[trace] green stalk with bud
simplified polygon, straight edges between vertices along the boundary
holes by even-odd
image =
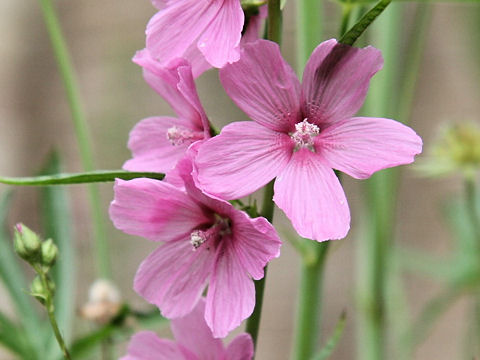
[[[32,283],[30,289],[30,294],[38,300],[45,307],[56,339],[66,360],[72,360],[62,336],[55,317],[53,299],[55,291],[55,285],[49,276],[49,271],[56,261],[58,254],[58,249],[51,238],[43,242],[38,235],[23,224],[17,224],[14,229],[14,244],[15,252],[23,259],[30,264],[37,274]]]

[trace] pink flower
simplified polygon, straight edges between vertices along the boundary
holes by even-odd
[[[170,68],[162,68],[149,54],[145,49],[137,53],[133,60],[144,68],[144,77],[148,84],[166,100],[177,113],[178,117],[151,117],[144,119],[137,124],[131,132],[128,145],[133,154],[133,159],[129,160],[124,164],[124,169],[132,171],[144,171],[167,172],[175,167],[176,163],[183,157],[189,145],[196,141],[210,137],[210,129],[208,120],[197,94],[190,65],[186,60],[178,59],[173,62]]]
[[[205,319],[215,337],[223,337],[252,313],[255,302],[255,291],[252,279],[261,279],[264,275],[263,268],[273,258],[278,256],[281,243],[273,226],[262,217],[252,219],[245,213],[236,209],[228,202],[207,197],[195,187],[191,176],[192,164],[190,158],[186,158],[177,164],[177,174],[184,180],[184,188],[176,187],[170,183],[149,179],[136,179],[128,181],[117,180],[115,187],[115,196],[110,208],[110,216],[116,227],[129,234],[141,236],[153,241],[165,242],[141,264],[134,281],[134,289],[148,301],[158,306],[165,317],[174,318],[186,316],[194,307],[208,283],[208,292],[206,300]],[[190,148],[194,153],[197,143]]]
[[[159,8],[159,12],[149,21],[146,31],[146,46],[154,58],[158,60],[163,66],[167,65],[175,58],[185,57],[185,53],[192,51],[192,47],[198,48],[208,62],[215,67],[221,67],[227,63],[239,60],[239,47],[244,21],[244,14],[239,0],[170,0],[166,1],[152,0],[153,4]]]
[[[160,339],[154,332],[148,331],[140,332],[133,336],[128,347],[128,354],[119,360],[231,360],[249,360],[253,359],[254,349],[252,340],[249,334],[243,333],[235,337],[226,349],[220,339],[215,339],[206,324],[203,315],[205,311],[205,300],[202,298],[195,307],[192,312],[184,317],[176,319],[171,321],[171,328],[176,342],[165,339]]]
[[[349,229],[350,215],[344,192],[332,168],[337,169],[359,179],[367,178],[378,170],[412,162],[422,148],[422,141],[411,128],[389,119],[379,118],[353,117],[362,105],[367,92],[370,78],[382,67],[383,62],[380,51],[371,47],[360,49],[341,44],[334,40],[325,41],[315,49],[306,66],[301,86],[290,66],[281,57],[279,48],[275,43],[261,40],[245,46],[239,61],[220,70],[220,78],[227,93],[254,122],[236,122],[225,127],[220,134],[203,144],[196,159],[197,181],[202,189],[212,195],[227,199],[241,198],[260,188],[276,177],[274,201],[286,213],[301,236],[320,241],[345,237]]]

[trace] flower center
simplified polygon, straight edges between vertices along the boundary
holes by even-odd
[[[215,221],[213,225],[209,228],[205,230],[197,229],[191,232],[190,237],[190,242],[192,246],[194,251],[196,250],[205,243],[209,243],[214,246],[217,242],[221,240],[225,235],[231,234],[231,221],[227,218],[223,218],[215,213]],[[210,247],[208,244],[207,251]]]
[[[189,144],[204,138],[203,132],[197,131],[193,131],[189,129],[182,127],[173,126],[167,130],[166,135],[167,139],[169,140],[171,144],[176,146],[181,145],[185,143]]]
[[[309,123],[307,117],[301,122],[295,124],[295,133],[290,133],[290,137],[295,141],[295,147],[294,151],[297,151],[302,148],[308,148],[310,151],[315,152],[314,145],[314,137],[320,134],[320,130],[317,125]]]

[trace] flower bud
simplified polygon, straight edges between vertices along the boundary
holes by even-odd
[[[41,251],[41,241],[38,235],[24,225],[19,222],[14,228],[14,246],[15,250],[19,256],[25,260],[30,263],[34,263],[38,261],[40,257]]]
[[[49,239],[42,243],[41,247],[41,251],[42,265],[48,268],[54,265],[58,254],[58,249],[56,245],[54,244],[52,239]]]
[[[53,281],[51,281],[51,279],[47,277],[47,281],[48,289],[46,289],[43,282],[41,276],[37,275],[32,282],[30,289],[31,291],[31,295],[37,299],[40,303],[44,305],[46,304],[46,300],[49,295],[49,291],[51,295],[53,298],[53,296],[55,292],[55,285]]]

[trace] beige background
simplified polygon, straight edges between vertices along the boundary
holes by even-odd
[[[77,71],[88,116],[98,169],[118,169],[129,156],[126,144],[129,131],[138,120],[151,115],[173,114],[169,106],[143,82],[140,69],[130,61],[135,51],[143,47],[145,25],[154,12],[148,0],[138,1],[91,0],[75,1],[58,1],[59,11]],[[68,171],[81,171],[69,113],[37,3],[33,1],[0,0],[0,174],[14,176],[31,175],[40,165],[53,146],[61,151]],[[478,29],[478,6],[439,4],[435,7],[419,78],[419,89],[416,96],[411,124],[429,146],[438,125],[450,120],[466,119],[477,120],[480,112],[479,89],[480,84],[479,57],[472,45],[475,40],[466,29]],[[434,181],[415,178],[407,168],[401,187],[398,223],[399,241],[434,254],[448,254],[451,244],[449,232],[441,220],[439,205],[448,197],[461,193],[460,179]],[[335,243],[329,260],[326,280],[323,331],[329,334],[342,310],[347,309],[349,316],[345,334],[332,359],[355,359],[355,247],[362,241],[358,225],[361,221],[362,182],[346,179],[345,187],[352,210],[353,227],[347,239]],[[270,265],[257,359],[287,359],[290,354],[299,263],[294,251],[287,242],[282,249],[282,256]],[[122,290],[122,295],[136,306],[145,307],[145,302],[130,289],[137,265],[155,247],[143,239],[126,236],[114,229],[106,216],[116,282]],[[467,304],[466,299],[456,304],[441,320],[433,332],[417,352],[416,359],[457,359],[461,353]],[[71,187],[76,232],[75,243],[78,265],[77,307],[86,300],[88,284],[95,280],[90,227],[85,187]],[[214,70],[198,79],[199,93],[209,118],[218,126],[244,117],[223,92]],[[16,193],[9,222],[23,221],[35,228],[39,224],[34,208],[39,204],[34,190],[20,189]],[[423,277],[407,276],[408,301],[414,315],[439,290],[439,285]],[[289,1],[286,11],[284,53],[287,60],[294,65],[292,44],[295,30],[293,23],[293,1]],[[105,214],[112,195],[111,185],[101,185]],[[325,26],[331,34],[335,32],[337,18],[333,14]],[[0,289],[0,304],[2,309],[11,309],[6,294]],[[282,228],[289,226],[278,210],[275,223]],[[0,359],[10,359],[8,355],[0,353]],[[79,320],[80,329],[87,326]]]

